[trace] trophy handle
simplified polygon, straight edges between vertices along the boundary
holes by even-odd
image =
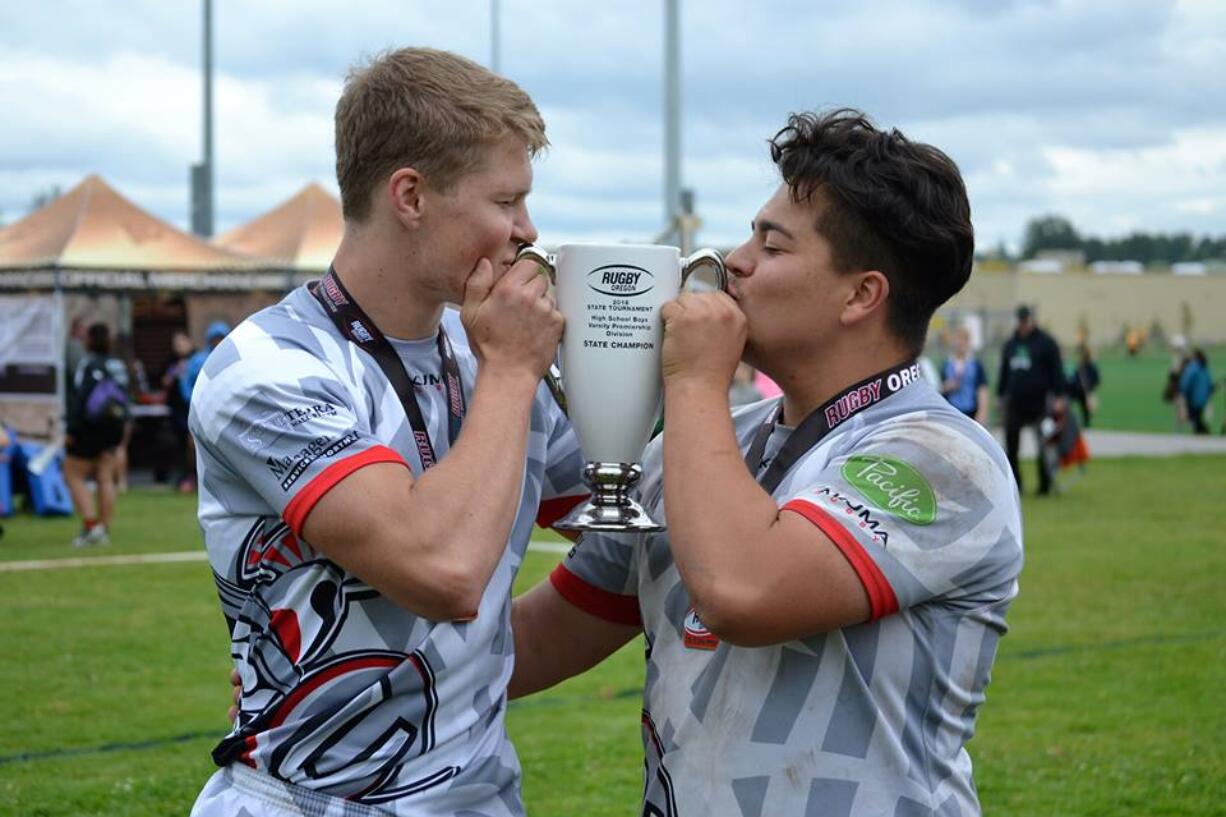
[[[713,249],[706,248],[699,250],[683,259],[682,270],[682,287],[684,285],[692,273],[701,268],[706,267],[712,268],[715,272],[718,290],[727,292],[727,273],[723,259],[719,252]]]
[[[515,262],[525,259],[532,259],[543,270],[552,284],[556,286],[556,267],[553,258],[547,253],[534,245],[524,244],[518,249]]]
[[[556,267],[554,261],[546,252],[531,244],[526,244],[521,246],[517,252],[515,262],[525,259],[532,259],[546,275],[552,284],[556,287]],[[560,371],[556,363],[551,365],[544,378],[545,382],[555,401],[564,414],[569,416],[567,401],[562,385]]]
[[[565,415],[569,417],[568,405],[562,383],[560,369],[556,363],[551,365],[545,375],[545,381],[548,388],[556,403],[563,413]]]

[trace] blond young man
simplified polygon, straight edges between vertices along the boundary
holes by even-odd
[[[532,185],[531,158],[547,144],[540,114],[522,89],[463,58],[425,48],[388,52],[350,75],[336,110],[337,171],[345,220],[345,233],[329,274],[240,324],[210,356],[193,395],[190,424],[199,452],[201,526],[228,626],[241,690],[234,730],[213,751],[219,767],[197,800],[193,815],[522,815],[518,762],[502,725],[514,648],[509,628],[510,588],[534,523],[550,524],[579,499],[581,459],[572,431],[540,381],[555,353],[563,322],[533,264],[514,264],[517,246],[537,238],[525,204]]]

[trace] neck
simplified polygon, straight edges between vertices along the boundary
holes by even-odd
[[[344,236],[335,256],[333,266],[346,289],[385,336],[401,339],[417,339],[433,335],[437,330],[444,306],[443,300],[422,295],[413,287],[414,279],[404,257],[399,257],[388,247],[381,247],[378,242],[358,238],[347,223]]]
[[[864,380],[877,373],[911,359],[912,355],[899,344],[891,341],[860,348],[859,353],[847,348],[844,353],[832,350],[806,355],[791,355],[783,367],[765,371],[783,391],[783,423],[788,426],[797,426],[812,412],[851,386]]]

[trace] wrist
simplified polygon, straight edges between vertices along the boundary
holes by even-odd
[[[478,368],[477,383],[503,391],[515,393],[524,392],[531,394],[535,392],[542,377],[530,367],[520,364],[502,363],[483,361]]]
[[[665,400],[671,399],[675,400],[728,403],[729,384],[720,381],[716,378],[697,374],[683,375],[679,374],[664,379]]]

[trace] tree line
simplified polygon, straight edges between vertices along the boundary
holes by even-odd
[[[1057,215],[1045,215],[1030,220],[1026,225],[1020,258],[1029,259],[1046,250],[1082,251],[1087,262],[1102,261],[1138,261],[1144,264],[1165,264],[1226,259],[1226,236],[1195,236],[1190,233],[1158,233],[1136,232],[1119,238],[1107,239],[1081,234],[1067,218]]]

